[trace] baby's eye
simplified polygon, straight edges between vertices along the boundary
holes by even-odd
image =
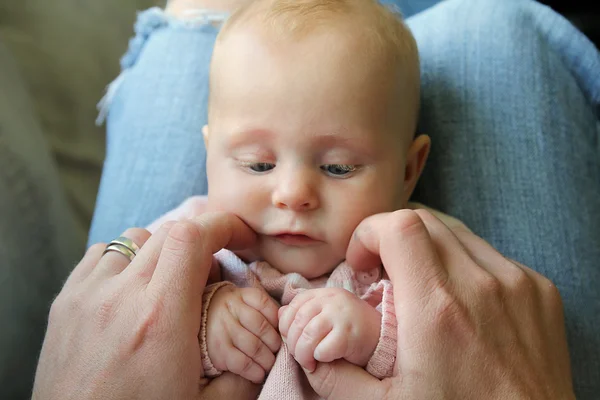
[[[276,164],[268,163],[252,163],[247,166],[254,172],[260,172],[258,173],[266,172],[274,168]]]
[[[355,171],[358,168],[354,165],[336,164],[327,164],[321,166],[321,169],[330,175],[338,177],[345,176]]]

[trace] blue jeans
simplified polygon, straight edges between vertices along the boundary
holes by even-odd
[[[420,46],[422,62],[422,112],[419,129],[432,137],[433,145],[430,158],[413,198],[459,218],[506,256],[520,261],[552,279],[563,295],[575,390],[579,399],[596,399],[600,390],[600,146],[599,137],[600,57],[595,47],[565,19],[540,4],[527,0],[447,0],[407,20]],[[206,110],[208,65],[217,29],[209,25],[192,27],[170,22],[157,9],[141,13],[129,52],[122,60],[124,73],[109,106],[107,156],[89,242],[108,241],[130,226],[143,226],[192,195],[206,193],[205,151],[200,129],[206,121]]]

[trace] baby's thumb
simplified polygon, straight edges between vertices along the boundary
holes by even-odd
[[[310,372],[306,369],[305,372],[310,384],[315,391],[321,398],[329,400],[335,400],[342,399],[346,400],[359,399],[380,399],[384,397],[384,387],[379,380],[368,373],[363,369],[344,360],[337,360],[330,363],[317,363],[316,371]]]

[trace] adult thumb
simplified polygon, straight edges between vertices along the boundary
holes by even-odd
[[[202,388],[198,400],[208,400],[231,399],[241,400],[246,399],[250,400],[257,399],[261,389],[261,385],[255,384],[239,376],[229,372],[225,372],[220,376],[211,380],[208,384]]]
[[[379,380],[368,373],[363,369],[344,360],[337,360],[330,363],[317,363],[316,369],[312,372],[305,370],[305,372],[310,384],[314,390],[321,398],[329,400],[376,399],[384,398],[386,390],[387,384]]]

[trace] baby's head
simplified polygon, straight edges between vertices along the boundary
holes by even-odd
[[[309,279],[328,273],[343,261],[352,233],[361,220],[372,214],[404,208],[418,180],[429,151],[429,139],[425,136],[415,137],[419,100],[419,61],[415,40],[399,16],[372,0],[257,0],[233,14],[222,29],[216,42],[211,67],[208,125],[205,129],[210,208],[235,213],[259,234],[259,240],[250,257],[267,261],[284,273],[297,272]]]

